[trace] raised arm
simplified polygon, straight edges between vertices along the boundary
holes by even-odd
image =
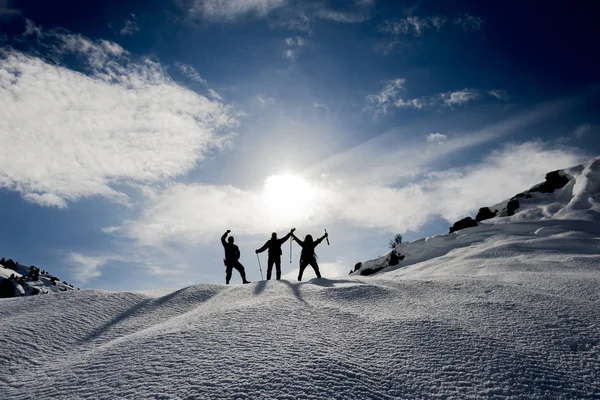
[[[292,228],[290,232],[285,236],[282,238],[278,240],[279,245],[281,245],[287,241],[290,237],[291,235],[292,237],[294,230],[295,232],[295,228]]]
[[[292,231],[291,233],[290,231],[291,235],[296,242],[302,247],[304,246],[304,242],[294,235]]]
[[[226,238],[231,231],[229,230],[228,230],[222,235],[221,240],[221,242],[224,247],[226,246]]]
[[[323,236],[315,241],[315,247],[319,245],[328,235],[326,232]]]

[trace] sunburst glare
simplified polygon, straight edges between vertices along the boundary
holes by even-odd
[[[296,175],[290,174],[271,175],[265,180],[263,192],[263,200],[271,212],[281,217],[285,217],[294,220],[298,220],[310,214],[317,196],[317,191],[315,187],[306,180]]]

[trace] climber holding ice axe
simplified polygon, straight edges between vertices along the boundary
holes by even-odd
[[[281,259],[282,251],[281,247],[289,238],[295,230],[293,227],[287,235],[280,239],[278,239],[276,232],[273,232],[270,239],[260,248],[254,251],[256,254],[260,253],[268,249],[268,257],[267,280],[271,279],[273,264],[276,268],[276,279],[279,280],[281,279]],[[259,260],[259,268],[260,266],[260,258]]]
[[[326,238],[329,246],[328,234],[325,230],[325,234],[320,238],[314,241],[310,234],[306,235],[304,241],[295,236],[293,232],[291,234],[294,239],[302,248],[300,259],[300,266],[298,278],[298,282],[302,280],[302,276],[305,269],[310,264],[313,268],[317,277],[320,278],[321,276],[318,264],[316,260],[315,248]]]

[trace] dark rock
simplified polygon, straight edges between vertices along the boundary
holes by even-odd
[[[492,218],[496,216],[497,210],[496,212],[492,212],[488,207],[483,207],[485,208],[480,208],[478,213],[476,216],[475,220],[478,222]]]
[[[405,258],[405,255],[400,254],[393,250],[390,255],[389,261],[387,265],[392,266],[396,265]]]
[[[553,171],[546,174],[545,178],[545,182],[542,183],[529,190],[531,192],[552,193],[556,190],[564,187],[568,183],[570,179],[566,176],[559,173],[559,171]]]
[[[454,225],[449,229],[451,234],[452,233],[466,228],[474,227],[478,226],[478,223],[470,217],[467,217],[454,223]]]
[[[398,265],[401,261],[405,259],[405,255],[401,254],[394,250],[392,250],[389,254],[385,261],[384,261],[382,266],[374,268],[370,268],[362,269],[362,263],[360,262],[355,265],[354,269],[351,273],[358,271],[360,275],[366,276],[371,275],[375,273],[380,271],[389,266],[393,266]]]
[[[0,298],[7,298],[14,297],[14,285],[11,279],[3,279],[1,280],[0,281]]]
[[[514,215],[515,211],[520,207],[520,205],[519,201],[515,199],[512,199],[508,202],[507,207],[507,215],[510,216]]]
[[[384,268],[375,269],[377,270],[372,269],[368,268],[370,269],[365,269],[360,271],[360,275],[366,276],[371,275],[379,271]]]

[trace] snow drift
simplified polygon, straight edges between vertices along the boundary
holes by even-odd
[[[600,399],[600,232],[598,221],[598,159],[569,171],[569,183],[553,193],[525,198],[515,215],[493,217],[476,227],[400,245],[405,260],[371,277],[353,276],[343,280],[315,279],[308,282],[269,281],[235,286],[201,284],[170,293],[114,293],[99,291],[75,291],[56,296],[37,296],[0,301],[0,399],[60,399],[229,399],[233,398],[326,399]]]

